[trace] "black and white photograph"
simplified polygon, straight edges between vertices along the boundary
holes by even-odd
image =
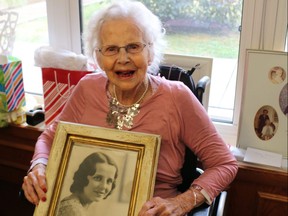
[[[268,140],[272,139],[275,134],[276,134],[278,126],[278,117],[277,113],[273,107],[269,106],[262,106],[258,111],[255,116],[254,126],[255,128],[255,132],[260,139],[263,140]]]
[[[123,131],[85,125],[65,122],[60,122],[57,129],[53,145],[51,157],[47,166],[47,176],[51,177],[47,183],[49,188],[49,192],[47,192],[47,202],[41,202],[36,208],[34,214],[36,216],[48,215],[75,216],[121,216],[132,215],[140,209],[145,201],[152,197],[156,175],[156,171],[160,146],[160,137],[157,135],[135,132]]]
[[[280,84],[281,83],[285,80],[286,76],[286,72],[283,67],[278,66],[274,66],[270,71],[269,74],[269,78],[270,78],[272,83],[276,84]]]
[[[130,175],[126,176],[126,181],[133,182],[135,169],[135,165],[138,155],[132,152],[128,153],[124,151],[112,151],[106,148],[94,148],[92,151],[91,147],[79,144],[75,144],[70,157],[73,158],[77,155],[80,160],[70,161],[64,178],[62,190],[58,207],[57,215],[61,216],[84,215],[93,215],[97,212],[102,215],[119,215],[119,212],[125,216],[128,212],[132,188],[132,184],[125,185],[126,189],[130,191],[130,194],[124,194],[128,197],[123,203],[118,199],[124,191],[123,186],[125,184],[123,181],[123,172],[127,169],[125,161],[128,154],[133,159],[129,162],[134,166],[130,168]],[[117,208],[117,212],[112,210]],[[96,207],[97,211],[94,211]]]

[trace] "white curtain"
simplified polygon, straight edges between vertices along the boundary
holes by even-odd
[[[283,51],[285,46],[285,40],[287,29],[287,0],[253,0],[255,1],[248,0],[253,8],[254,6],[254,11],[253,28],[251,29],[252,33],[252,39],[250,48],[264,50],[268,50]]]

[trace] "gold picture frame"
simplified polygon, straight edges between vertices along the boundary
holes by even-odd
[[[80,167],[80,163],[90,154],[94,152],[103,152],[113,158],[117,165],[118,169],[118,176],[115,181],[116,186],[110,196],[101,203],[95,202],[89,206],[89,211],[94,213],[90,215],[112,216],[114,211],[116,215],[127,215],[132,216],[137,215],[144,203],[153,196],[156,173],[161,137],[157,135],[135,132],[124,131],[80,124],[64,122],[59,122],[55,135],[46,171],[47,183],[48,190],[47,193],[47,201],[39,203],[34,212],[34,216],[52,215],[56,215],[62,198],[67,195],[76,170]]]
[[[287,60],[288,54],[287,52],[263,50],[247,49],[246,54],[244,83],[242,99],[242,104],[240,117],[240,121],[237,146],[244,149],[250,147],[279,154],[284,158],[287,158],[287,120],[288,116],[287,83]]]

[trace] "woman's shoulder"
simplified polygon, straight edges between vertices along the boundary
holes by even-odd
[[[79,204],[81,205],[80,201],[78,197],[72,194],[72,195],[66,197],[61,200],[61,204],[64,205],[71,205],[69,204],[79,205]]]
[[[65,198],[61,200],[59,209],[58,214],[58,215],[73,216],[79,215],[83,215],[82,209],[83,209],[79,199],[75,196],[73,195],[69,195],[71,196],[65,197]]]

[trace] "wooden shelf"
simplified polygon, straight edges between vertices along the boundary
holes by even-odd
[[[24,176],[29,168],[30,164],[33,154],[36,141],[42,131],[41,129],[35,127],[12,125],[7,126],[9,127],[4,128],[0,128],[0,170],[6,170],[5,174],[0,174],[0,180],[4,181],[8,181],[17,184],[21,184]]]
[[[236,216],[240,215],[251,216],[269,216],[288,215],[288,203],[287,182],[288,178],[287,171],[281,169],[263,166],[254,165],[242,162],[239,162],[239,170],[235,179],[231,185],[228,191],[225,210],[227,216],[231,215]]]
[[[42,131],[41,128],[26,126],[28,125],[10,125],[5,128],[0,128],[0,189],[3,193],[0,198],[1,206],[1,215],[18,215],[29,216],[33,215],[34,206],[27,201],[19,199],[19,191],[22,185],[23,179],[27,172],[30,166],[30,162],[32,158],[36,141]]]

